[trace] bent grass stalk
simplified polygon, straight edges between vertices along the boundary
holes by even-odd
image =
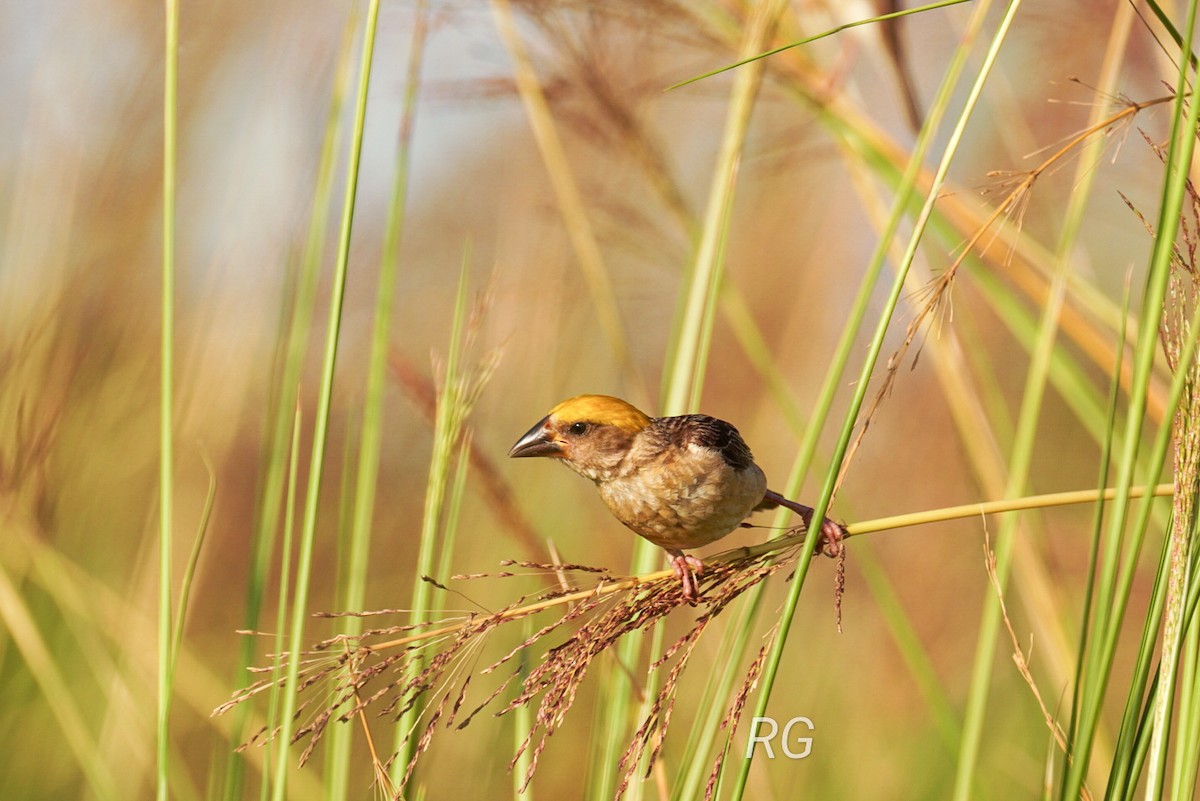
[[[360,638],[337,635],[311,650],[286,657],[289,675],[294,675],[308,692],[329,705],[295,735],[311,737],[300,762],[307,760],[330,720],[361,716],[366,707],[392,696],[384,711],[401,701],[415,709],[418,695],[430,691],[441,698],[424,707],[429,716],[414,746],[414,758],[427,748],[439,721],[465,726],[525,669],[512,673],[478,706],[465,705],[468,680],[490,674],[517,656],[526,659],[530,645],[572,620],[583,624],[566,642],[546,652],[519,694],[500,714],[536,702],[540,707],[534,729],[520,745],[515,761],[528,752],[531,758],[522,785],[527,785],[546,741],[560,726],[591,661],[630,632],[654,625],[683,602],[675,574],[667,570],[622,579],[581,565],[558,565],[556,569],[599,575],[599,587],[553,595],[531,603],[520,600],[494,614],[464,618],[444,625],[430,623],[371,629]],[[762,544],[731,550],[710,559],[704,580],[709,609],[699,617],[694,628],[662,653],[651,669],[676,659],[624,758],[624,782],[631,780],[642,756],[655,757],[669,724],[677,681],[706,625],[739,595],[784,566],[807,537],[801,532]],[[1059,493],[1016,500],[982,503],[864,522],[848,527],[851,537],[923,523],[1090,502],[1114,496],[1115,490]],[[567,606],[565,616],[539,630],[490,666],[467,677],[463,672],[485,636],[502,623],[526,619],[540,611]],[[416,649],[440,645],[441,650],[424,657],[424,667],[415,682],[408,672],[368,695],[361,694],[369,682],[390,670],[400,670]],[[276,685],[276,679],[267,679],[241,691],[216,712],[224,712]],[[745,683],[727,717],[735,723],[751,685]],[[347,663],[358,670],[349,683],[329,688]],[[1135,495],[1154,496],[1171,494],[1171,485],[1136,489]],[[270,741],[284,734],[282,726],[254,737],[254,742]],[[416,629],[422,630],[370,644],[367,639]],[[766,653],[765,649],[750,668],[757,672]],[[549,567],[520,563],[540,570]],[[710,788],[718,773],[710,773]]]
[[[970,0],[942,0],[938,2],[862,19],[839,25],[815,35],[742,59],[726,66],[697,75],[666,87],[663,92],[670,92],[697,82],[756,62],[778,54],[863,25],[873,24],[906,16],[935,10],[945,7],[960,4]]]
[[[848,539],[867,534],[920,525],[1023,511],[1109,501],[1117,497],[1118,489],[1110,487],[1103,490],[1081,490],[1032,496],[1024,498],[967,504],[928,511],[892,516],[846,525]],[[604,596],[643,585],[675,578],[672,570],[658,570],[617,580],[593,589],[577,591],[499,613],[499,617],[520,616],[561,605],[575,603],[598,595]],[[806,534],[798,533],[757,544],[723,552],[705,560],[706,566],[751,558],[805,544]],[[372,650],[390,649],[457,632],[463,624],[453,624],[417,634],[373,645]],[[1175,491],[1172,484],[1160,484],[1151,488],[1131,487],[1129,498],[1168,497]]]

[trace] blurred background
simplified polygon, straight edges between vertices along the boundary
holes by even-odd
[[[468,424],[534,536],[521,538],[469,476],[451,566],[454,573],[494,571],[502,558],[549,560],[548,539],[564,559],[627,572],[634,542],[582,480],[552,464],[505,461],[510,444],[559,400],[585,391],[621,395],[656,413],[666,356],[725,124],[733,72],[664,93],[664,87],[736,61],[751,4],[647,2],[430,3],[411,147],[411,168],[397,270],[366,608],[403,608],[410,598],[433,436],[424,398],[447,351],[462,260],[474,294],[487,293],[472,364],[494,349],[500,358]],[[162,4],[103,0],[0,4],[0,495],[0,743],[0,784],[11,799],[94,797],[83,751],[110,765],[123,798],[150,798],[154,767],[163,26]],[[234,723],[208,713],[249,680],[238,667],[273,406],[279,399],[280,354],[314,220],[326,230],[299,389],[307,454],[335,251],[337,214],[316,202],[331,109],[338,128],[331,186],[342,195],[350,101],[362,34],[364,4],[347,0],[239,2],[184,3],[180,39],[175,518],[180,576],[202,515],[212,463],[216,498],[191,595],[172,722],[177,797],[257,797],[262,759],[252,748],[235,790],[226,786]],[[775,485],[787,476],[801,435],[779,393],[807,420],[892,196],[888,175],[903,169],[916,129],[974,10],[970,3],[847,31],[769,59],[748,132],[726,246],[726,300],[718,313],[700,409],[737,424]],[[772,702],[773,714],[815,722],[813,753],[805,760],[756,760],[750,797],[939,798],[950,793],[956,749],[938,709],[961,714],[984,595],[983,523],[973,520],[876,533],[851,546],[842,635],[834,628],[832,563],[813,565]],[[1098,89],[1108,68],[1121,98],[1158,98],[1174,71],[1150,28],[1120,2],[1048,0],[1020,11],[950,174],[949,219],[982,219],[1006,175],[1030,170],[1086,125],[1095,105],[1122,102]],[[922,359],[910,352],[843,480],[832,514],[850,522],[994,498],[949,407],[937,366],[952,330],[995,428],[979,434],[1006,452],[1029,361],[1025,348],[972,275],[1014,286],[1002,245],[955,284],[953,302],[921,336]],[[310,610],[338,609],[339,536],[362,413],[371,330],[416,13],[413,2],[383,2],[373,65]],[[1168,115],[1153,108],[1108,132],[1069,269],[1089,289],[1119,307],[1126,274],[1143,266],[1152,240],[1121,196],[1153,218],[1161,164],[1138,132],[1161,141]],[[1048,732],[1001,642],[980,765],[999,798],[1039,798]],[[429,798],[510,796],[513,738],[501,724],[440,734],[421,770]],[[564,165],[548,165],[515,82],[513,50],[496,26],[513,22],[560,140],[613,301],[598,301],[553,181]],[[1077,619],[1092,509],[1084,507],[1031,516],[1022,539],[1063,617]],[[1096,486],[1099,448],[1071,405],[1049,392],[1028,489],[1047,492]],[[582,797],[580,772],[596,729],[595,688],[589,685],[543,758],[531,792],[558,798]],[[1054,248],[1077,173],[1070,157],[1043,175],[1019,211],[1021,254]],[[773,41],[784,43],[887,10],[870,4],[802,1],[783,14]],[[1051,708],[1067,688],[1020,589],[1009,607]],[[918,254],[925,275],[943,271],[974,229],[966,222]],[[668,779],[695,709],[686,689],[663,758]],[[818,492],[837,426],[828,424],[800,501]],[[921,300],[913,291],[903,299],[884,350],[898,349]],[[294,798],[323,797],[321,757],[296,774]],[[500,606],[517,591],[500,582],[458,588],[483,606]],[[1105,394],[1107,373],[1068,341],[1082,380]],[[366,797],[372,775],[356,743],[349,797]],[[898,644],[897,614],[927,663],[917,671]],[[840,418],[865,349],[858,347],[833,405]],[[763,632],[788,589],[782,573],[769,582]],[[771,356],[768,369],[746,354],[747,320]],[[968,71],[977,67],[1002,9],[992,10]],[[1017,307],[1036,318],[1038,293],[1016,290]],[[721,547],[761,540],[762,530],[734,533]],[[692,665],[719,660],[713,638]],[[619,339],[604,324],[609,308],[617,312]],[[258,628],[273,630],[271,602]]]

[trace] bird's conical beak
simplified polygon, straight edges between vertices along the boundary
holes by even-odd
[[[553,431],[549,425],[547,416],[537,423],[516,442],[509,452],[508,457],[538,457],[542,456],[561,457],[566,452],[556,438]]]

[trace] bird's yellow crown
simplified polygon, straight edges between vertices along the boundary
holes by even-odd
[[[551,410],[550,415],[559,421],[568,422],[589,422],[601,425],[609,425],[634,434],[651,424],[651,418],[629,403],[616,397],[604,395],[580,395],[563,401]]]

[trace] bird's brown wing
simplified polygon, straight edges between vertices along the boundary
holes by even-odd
[[[744,469],[750,467],[754,462],[751,451],[734,426],[722,420],[701,414],[693,414],[656,419],[654,424],[668,442],[681,448],[692,445],[709,448],[719,453],[730,466],[736,469]]]

